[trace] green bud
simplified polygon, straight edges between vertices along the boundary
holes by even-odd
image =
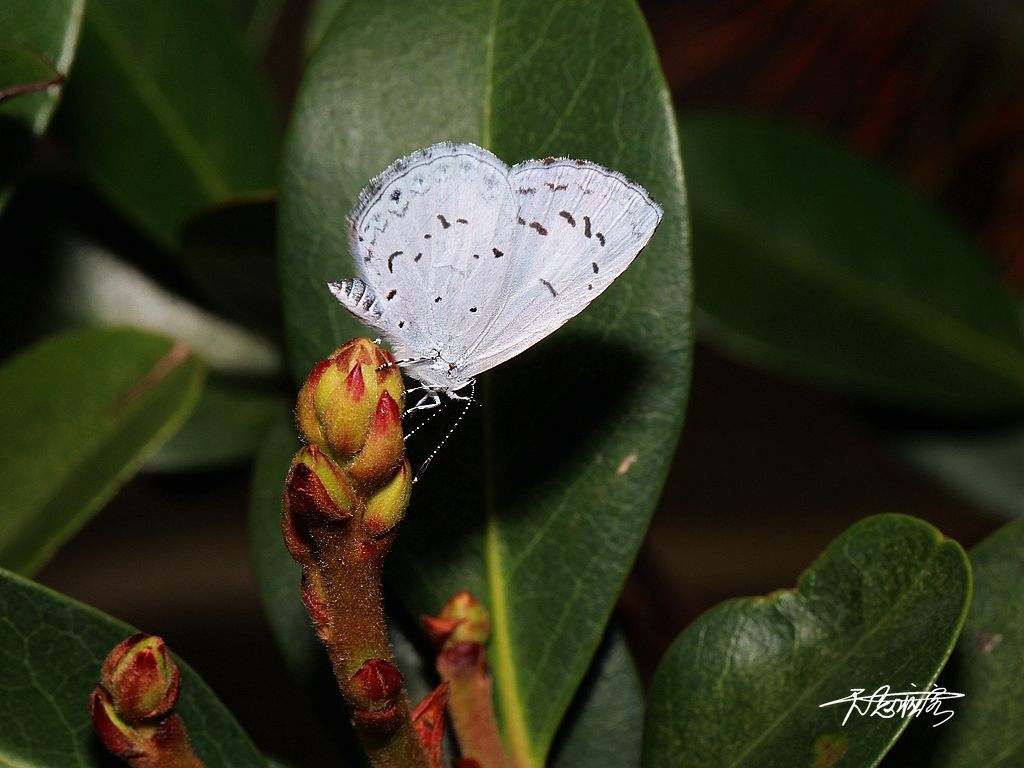
[[[349,459],[356,455],[367,442],[373,418],[385,391],[397,405],[400,413],[404,400],[404,386],[399,368],[390,354],[368,340],[356,338],[341,346],[329,357],[314,367],[299,394],[296,410],[296,424],[304,439],[325,449],[339,459]]]
[[[109,692],[113,706],[124,721],[131,723],[164,715],[172,709],[177,699],[180,686],[180,672],[167,650],[162,638],[139,633],[119,643],[108,655],[102,671],[102,685]]]
[[[409,462],[404,460],[393,477],[368,498],[363,520],[363,527],[369,535],[375,537],[383,535],[391,531],[402,519],[409,502],[412,486],[412,474]]]

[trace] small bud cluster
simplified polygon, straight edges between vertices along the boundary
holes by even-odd
[[[353,339],[314,367],[300,391],[296,409],[296,424],[306,444],[293,459],[286,490],[286,514],[299,515],[308,520],[340,522],[355,518],[354,523],[373,538],[387,535],[400,520],[408,503],[412,480],[410,469],[404,455],[404,439],[401,418],[404,396],[402,377],[393,357],[368,339]],[[287,535],[295,530],[286,522],[286,540],[293,555],[300,563],[308,553],[302,542]]]
[[[351,709],[353,722],[365,744],[376,745],[389,734],[412,729],[403,677],[391,659],[380,595],[380,576],[384,560],[409,501],[413,475],[405,455],[401,416],[404,400],[403,377],[392,356],[367,339],[352,339],[313,368],[299,394],[296,409],[296,425],[305,444],[292,460],[284,495],[282,520],[285,543],[294,559],[302,566],[302,596],[317,632],[328,651],[342,692]],[[413,764],[426,757],[422,747],[412,744]]]
[[[90,696],[90,710],[97,734],[108,750],[137,768],[156,766],[201,768],[202,764],[191,750],[182,720],[173,710],[180,690],[180,673],[161,638],[140,633],[124,639],[109,653],[102,668],[101,681]]]

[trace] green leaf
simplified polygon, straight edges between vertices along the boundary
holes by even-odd
[[[819,706],[847,697],[855,687],[870,693],[887,684],[893,692],[928,689],[950,654],[965,617],[971,589],[970,569],[961,547],[924,522],[905,516],[883,515],[860,521],[835,540],[799,581],[796,590],[783,590],[768,596],[725,602],[702,615],[677,638],[660,664],[649,695],[643,761],[645,768],[730,765],[762,768],[818,765],[875,766],[909,721],[852,714],[844,725],[849,705]]]
[[[78,39],[84,0],[4,0],[3,21],[0,27],[0,211],[7,199],[7,187],[27,156],[34,141],[46,129],[60,94],[59,81],[68,74]]]
[[[337,14],[345,5],[348,0],[318,0],[312,4],[306,26],[304,41],[304,48],[307,54],[313,51],[326,35],[327,30]]]
[[[893,446],[898,454],[946,487],[1006,518],[1024,517],[1024,426],[993,428],[954,433],[896,433],[893,437]]]
[[[552,749],[551,765],[555,768],[577,768],[581,766],[619,766],[629,768],[640,764],[644,709],[643,689],[627,644],[621,632],[611,629],[570,709]]]
[[[262,392],[221,380],[213,379],[208,382],[188,420],[146,463],[145,468],[150,471],[173,472],[202,469],[244,462],[252,458],[261,444],[271,424],[282,415],[289,415],[293,404],[280,394]]]
[[[285,5],[285,0],[223,0],[223,4],[235,26],[242,31],[247,49],[255,56],[260,56],[265,52],[275,28],[279,21]]]
[[[228,375],[258,378],[270,377],[280,373],[282,365],[280,352],[269,341],[246,328],[227,321],[169,291],[135,266],[93,244],[77,238],[67,238],[64,243],[50,297],[50,309],[58,321],[67,324],[85,324],[136,327],[169,336],[185,343],[215,371]]]
[[[165,247],[174,244],[181,223],[198,209],[241,194],[271,187],[275,179],[276,137],[269,95],[219,3],[193,0],[148,4],[143,14],[134,0],[90,0],[83,25],[80,55],[68,90],[65,128],[79,160],[105,194]]]
[[[1024,764],[1024,736],[1019,728],[1024,706],[1024,521],[1018,520],[1000,529],[971,550],[970,559],[974,574],[974,597],[960,640],[939,683],[950,691],[965,694],[964,698],[947,702],[945,708],[953,710],[954,716],[938,727],[923,715],[897,746],[900,760],[893,766],[926,766],[930,768],[1009,768]]]
[[[7,361],[0,372],[0,475],[0,561],[5,567],[24,573],[31,573],[98,510],[162,442],[184,422],[199,396],[204,376],[203,365],[182,346],[161,338],[133,331],[87,329],[53,337]]]
[[[1024,406],[1024,338],[1012,299],[999,283],[988,260],[963,233],[896,181],[838,146],[784,124],[749,118],[702,116],[684,119],[681,130],[691,202],[698,306],[706,319],[708,335],[739,357],[797,373],[853,393],[916,407],[950,408],[979,412]]]
[[[356,273],[347,248],[345,213],[369,179],[397,157],[445,138],[487,145],[508,163],[548,155],[581,156],[608,166],[645,185],[666,210],[666,218],[647,250],[609,291],[559,333],[483,378],[478,391],[483,408],[471,413],[419,483],[389,568],[393,587],[413,615],[436,612],[455,591],[468,587],[491,611],[495,633],[491,648],[498,714],[510,750],[521,766],[543,764],[556,730],[600,642],[610,611],[648,523],[679,434],[689,374],[691,332],[685,206],[676,132],[669,97],[647,29],[635,5],[625,0],[605,0],[582,7],[541,2],[497,3],[468,0],[440,5],[362,0],[345,4],[309,63],[287,138],[280,205],[282,291],[294,373],[301,376],[349,335],[368,334],[339,308],[324,283]],[[413,460],[423,460],[433,446],[413,448]]]
[[[252,199],[238,199],[202,212],[186,224],[181,235],[181,249],[176,258],[207,302],[218,311],[269,338],[277,340],[282,336],[282,316],[275,258],[276,222],[276,207],[273,200],[265,198]]]
[[[116,644],[137,630],[89,607],[4,571],[0,571],[0,659],[0,722],[7,724],[0,731],[0,764],[20,768],[89,768],[114,764],[94,736],[88,708],[88,696],[98,682],[104,657]],[[181,668],[181,693],[176,709],[184,720],[194,750],[208,768],[253,768],[266,762],[220,701],[192,669],[176,658]]]

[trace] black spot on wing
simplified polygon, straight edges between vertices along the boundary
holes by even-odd
[[[598,274],[599,272],[599,268],[596,262],[592,262],[591,267],[592,265],[592,270],[594,274]]]
[[[452,225],[448,221],[443,215],[439,213],[436,218],[438,219],[444,229],[448,228]]]
[[[568,188],[566,184],[555,184],[551,182],[545,182],[545,186],[546,186],[552,191],[562,191]]]
[[[386,295],[385,298],[388,301],[392,300],[397,293],[397,289],[392,288]]]
[[[552,297],[557,297],[557,292],[551,283],[541,277],[540,281],[551,293]]]
[[[477,307],[474,306],[469,308],[469,312],[474,313],[478,312],[477,311]]]
[[[529,227],[535,230],[539,235],[546,236],[548,233],[547,229],[542,226],[539,222],[533,221],[535,222],[530,223]]]
[[[422,257],[423,256],[422,252],[418,252],[414,258],[414,262],[418,262]]]
[[[464,218],[456,218],[456,223],[467,225],[469,224],[468,220]]]
[[[494,258],[500,258],[504,256],[504,252],[500,251],[497,247],[492,247],[492,252],[494,256]]]
[[[429,233],[425,233],[423,236],[424,239],[431,239],[432,235]]]
[[[595,235],[599,242],[602,247],[604,246],[606,241],[604,235],[600,232],[596,232]]]
[[[530,187],[522,187],[518,189],[518,193],[524,195],[531,195],[536,193],[536,188]]]
[[[592,236],[591,227],[591,222],[589,216],[583,216],[584,228],[584,233],[585,237],[589,238]]]
[[[573,216],[567,211],[564,210],[559,212],[559,216],[565,219],[570,226],[574,227],[576,226],[576,222]]]
[[[441,295],[434,298],[434,303],[439,303],[442,299]]]
[[[387,261],[387,265],[389,273],[393,273],[393,264],[394,260],[398,255],[402,255],[403,251],[397,250],[390,254]]]

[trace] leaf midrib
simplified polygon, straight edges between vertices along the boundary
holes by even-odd
[[[192,172],[201,189],[211,201],[227,197],[231,192],[231,186],[207,153],[194,133],[180,117],[159,87],[142,67],[135,65],[134,57],[115,25],[111,23],[100,3],[91,2],[87,11],[88,19],[106,43],[107,49],[142,103],[147,106],[171,145],[183,159]]]
[[[535,752],[526,724],[518,676],[512,646],[508,597],[501,554],[501,545],[496,500],[493,442],[493,421],[490,409],[483,409],[484,470],[485,544],[484,554],[493,632],[492,668],[495,681],[496,701],[502,716],[504,746],[513,765],[523,768],[541,764]],[[489,149],[493,141],[493,109],[495,74],[495,51],[500,0],[492,0],[485,47],[484,84],[481,123],[481,144]],[[481,382],[482,396],[486,399],[490,389],[486,376]]]

